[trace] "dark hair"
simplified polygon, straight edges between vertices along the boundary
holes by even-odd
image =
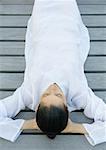
[[[59,107],[51,105],[50,107],[49,107],[39,104],[36,114],[36,121],[38,126],[49,138],[54,139],[58,133],[59,133],[63,130],[64,130],[67,124],[68,120],[68,114],[69,116],[67,106],[64,105],[63,107],[61,106]]]

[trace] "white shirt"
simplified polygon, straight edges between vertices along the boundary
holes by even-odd
[[[83,23],[79,12],[77,4],[75,0],[36,0],[33,8],[32,15],[28,21],[27,31],[26,34],[25,53],[26,67],[25,69],[24,80],[21,86],[15,91],[13,95],[3,99],[0,102],[0,137],[14,142],[20,134],[22,132],[21,128],[24,122],[24,119],[20,119],[14,120],[12,118],[27,106],[30,109],[34,110],[39,102],[41,94],[47,89],[50,84],[57,83],[62,90],[67,100],[67,104],[69,112],[79,109],[84,109],[84,114],[88,117],[94,119],[94,123],[91,124],[83,123],[83,125],[89,133],[84,135],[92,146],[106,141],[106,105],[101,98],[97,97],[89,87],[84,72],[84,64],[88,54],[90,46],[90,42],[88,30]]]

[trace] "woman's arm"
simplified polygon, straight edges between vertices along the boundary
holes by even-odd
[[[35,119],[30,119],[32,120],[26,120],[23,125],[22,128],[22,130],[32,129],[39,130],[40,130],[40,129],[37,124]]]
[[[72,122],[69,118],[67,126],[62,132],[63,133],[77,133],[86,134],[87,132],[83,126],[82,124]],[[35,119],[30,119],[32,120],[26,120],[23,125],[21,129],[23,130],[32,129],[36,130],[40,130],[40,129],[37,124]]]
[[[72,122],[69,118],[68,123],[66,127],[62,132],[63,133],[74,133],[87,134],[87,132],[83,125],[79,123],[76,123]]]
[[[17,139],[21,132],[21,128],[24,123],[24,119],[17,119],[15,120],[11,118],[14,118],[21,110],[25,109],[26,104],[24,100],[24,84],[22,84],[12,95],[0,100],[0,138],[3,138],[13,142]]]

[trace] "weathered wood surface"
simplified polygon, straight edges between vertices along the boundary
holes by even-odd
[[[104,143],[98,145],[94,147],[90,145],[86,139],[85,139],[84,135],[57,135],[55,139],[53,140],[48,139],[45,135],[21,135],[17,140],[15,143],[12,143],[2,139],[0,141],[0,149],[5,150],[13,150],[11,149],[20,150],[18,149],[23,150],[59,150],[61,147],[61,150],[68,150],[72,149],[77,150],[105,150],[106,148],[106,144]]]
[[[22,15],[31,15],[33,7],[33,5],[0,5],[0,14],[4,15],[3,14],[7,15],[5,14],[9,15],[13,14]],[[79,5],[79,8],[81,15],[96,14],[96,15],[99,14],[99,15],[102,14],[102,15],[106,14],[106,5],[92,5],[88,4],[90,5]]]
[[[33,5],[35,0],[0,0],[0,4],[13,4],[11,5],[16,4],[32,4]],[[83,0],[77,0],[77,3],[80,4],[106,4],[106,1],[104,0],[85,0],[87,1]]]

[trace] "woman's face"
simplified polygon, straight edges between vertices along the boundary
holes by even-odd
[[[48,107],[51,105],[58,106],[63,106],[63,104],[67,105],[65,96],[64,95],[64,94],[60,88],[56,83],[52,84],[45,90],[45,92],[41,95],[40,102],[40,103]]]

